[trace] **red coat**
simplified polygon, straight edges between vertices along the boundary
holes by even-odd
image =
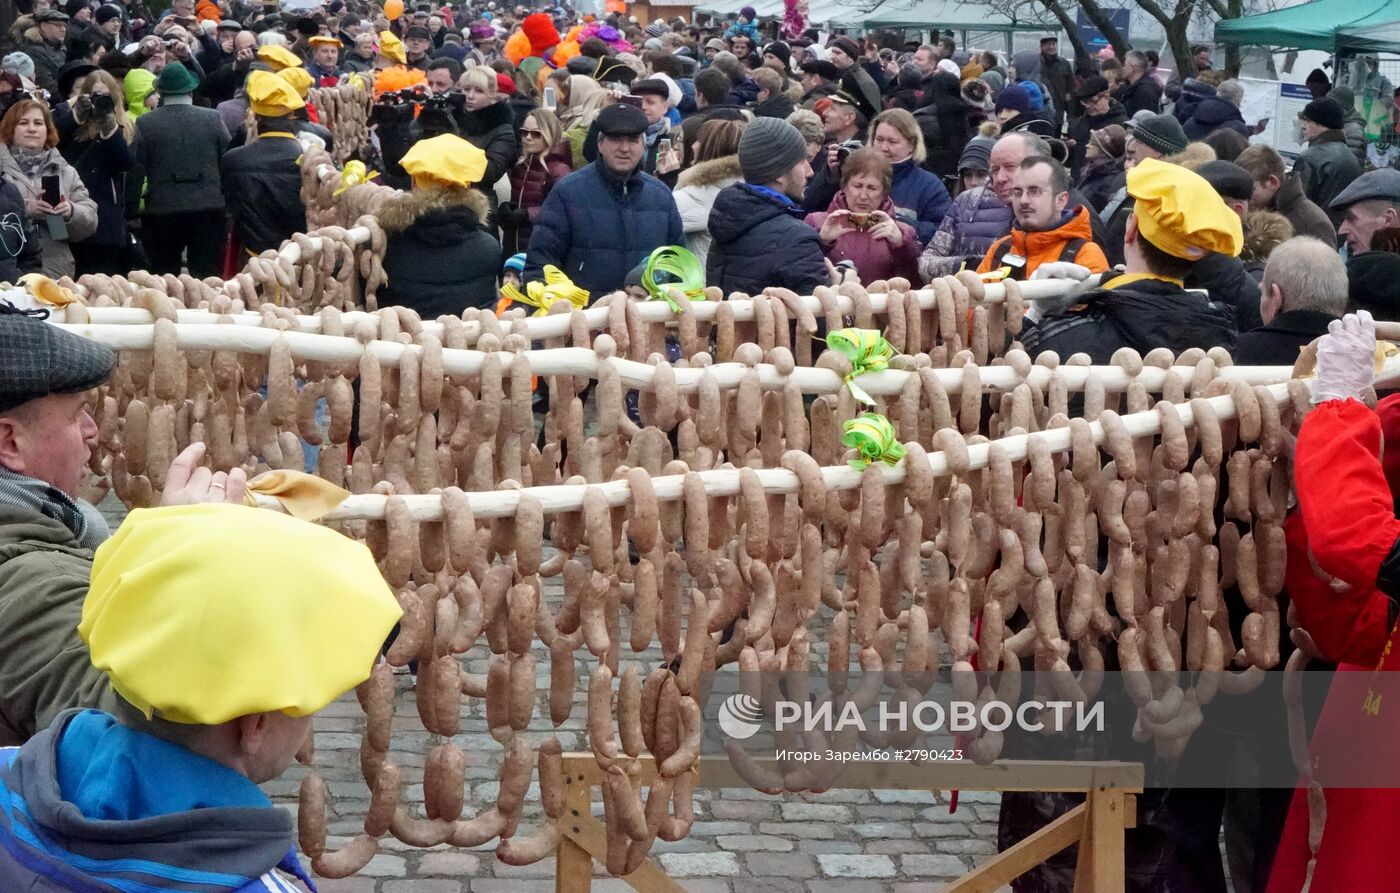
[[[1289,551],[1285,586],[1300,621],[1324,655],[1340,664],[1339,674],[1400,669],[1400,648],[1391,644],[1396,634],[1390,619],[1391,599],[1375,585],[1383,564],[1400,538],[1400,522],[1395,516],[1393,493],[1400,493],[1400,394],[1383,400],[1374,414],[1357,401],[1329,401],[1318,406],[1305,419],[1298,437],[1293,473],[1300,508],[1285,523]],[[1394,890],[1400,871],[1400,788],[1332,788],[1326,790],[1327,812],[1311,892]],[[1337,677],[1309,745],[1315,760],[1342,750],[1356,751],[1358,741],[1376,742],[1374,757],[1392,756],[1400,732],[1398,708],[1364,710],[1357,676]],[[1302,889],[1309,857],[1306,791],[1295,791],[1266,893],[1294,893]],[[1338,592],[1314,572],[1308,553],[1323,572],[1351,586]]]

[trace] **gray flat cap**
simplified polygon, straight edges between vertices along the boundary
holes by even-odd
[[[50,394],[74,393],[97,387],[109,378],[117,362],[116,354],[107,347],[60,329],[27,312],[17,310],[10,304],[0,301],[0,412]]]
[[[1400,202],[1400,171],[1392,168],[1383,168],[1367,172],[1358,177],[1330,202],[1329,208],[1342,209],[1359,201],[1377,199]]]

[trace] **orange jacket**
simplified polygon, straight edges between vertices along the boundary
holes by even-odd
[[[1058,261],[1073,262],[1086,267],[1093,273],[1108,271],[1109,264],[1101,248],[1094,243],[1089,211],[1081,205],[1068,222],[1053,230],[1028,232],[1013,227],[1010,235],[998,240],[992,244],[977,271],[983,273],[992,271],[1000,247],[1009,239],[1011,243],[1010,252],[1025,258],[1027,262],[1023,272],[1017,279],[1028,279],[1040,264]],[[1075,256],[1060,256],[1066,242],[1078,238],[1085,242]]]

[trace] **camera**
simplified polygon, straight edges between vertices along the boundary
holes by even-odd
[[[863,148],[863,141],[851,139],[841,143],[836,146],[836,157],[838,166],[842,164],[850,154]]]

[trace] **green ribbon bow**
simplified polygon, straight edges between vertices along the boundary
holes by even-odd
[[[893,348],[878,330],[848,328],[830,332],[826,339],[828,347],[847,357],[851,365],[851,370],[845,377],[845,381],[854,397],[863,404],[874,405],[876,401],[855,383],[854,379],[861,374],[886,370],[889,360],[894,354]]]
[[[705,300],[706,276],[696,256],[687,249],[675,246],[660,246],[652,252],[645,263],[642,278],[642,283],[650,298],[665,300],[676,313],[680,311],[678,304],[670,297],[669,290],[677,287],[692,301]]]
[[[849,461],[849,465],[856,470],[863,470],[873,462],[882,461],[889,465],[896,465],[906,454],[906,447],[898,440],[894,426],[887,418],[875,413],[867,412],[843,423],[842,445],[858,450],[858,457]]]

